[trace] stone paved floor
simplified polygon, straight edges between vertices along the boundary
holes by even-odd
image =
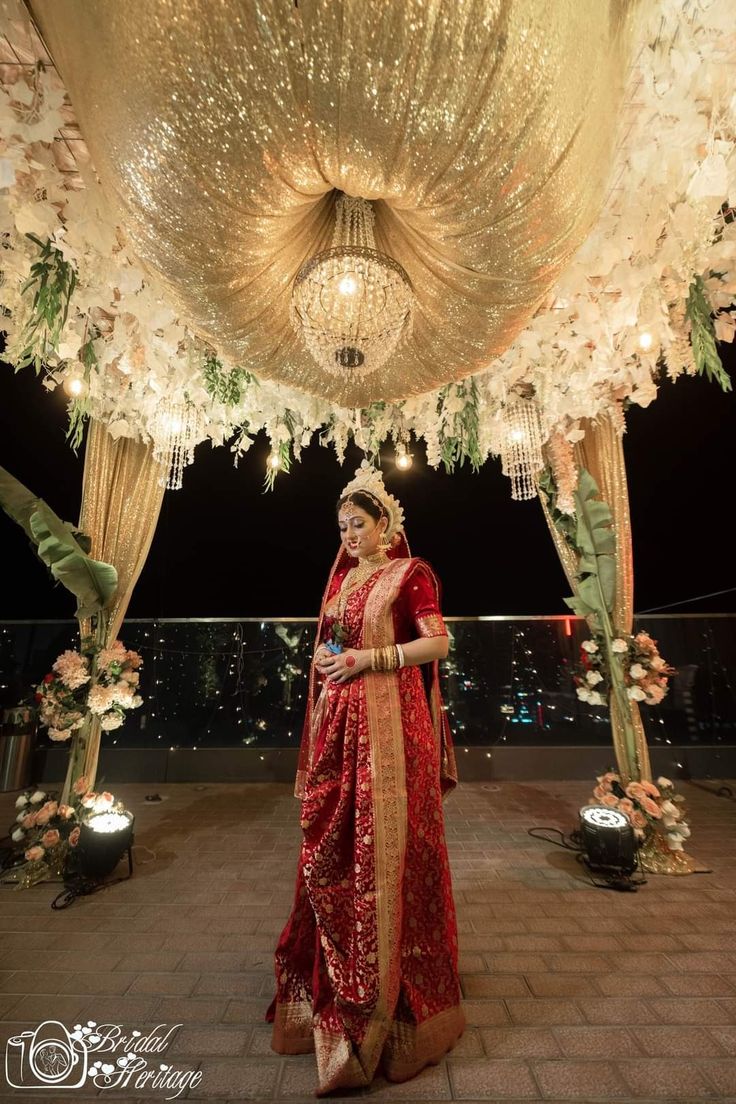
[[[570,832],[589,788],[583,783],[464,783],[445,805],[461,937],[461,967],[469,1028],[450,1058],[401,1087],[378,1082],[360,1095],[391,1101],[655,1101],[675,1104],[710,1099],[736,1102],[736,802],[684,784],[693,826],[692,853],[714,872],[682,878],[653,877],[634,895],[593,888],[571,853],[527,836],[529,826],[548,825]],[[136,815],[135,878],[78,901],[67,910],[54,912],[48,907],[60,886],[47,883],[22,892],[0,885],[0,1010],[3,1046],[8,1038],[54,1017],[66,1024],[106,1021],[146,1031],[160,1024],[181,1024],[161,1059],[178,1069],[202,1069],[201,1085],[178,1099],[294,1102],[310,1100],[315,1081],[313,1056],[283,1058],[272,1053],[263,1014],[272,994],[272,950],[291,903],[299,836],[297,804],[286,785],[138,785],[114,787]],[[11,1091],[0,1059],[0,1100],[69,1101],[96,1095],[96,1090]],[[152,1088],[108,1091],[113,1099],[160,1101],[174,1093]],[[14,795],[2,795],[0,814],[11,821]],[[144,795],[157,790],[167,799],[158,805],[144,804]]]

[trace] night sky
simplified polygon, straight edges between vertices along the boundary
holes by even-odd
[[[229,449],[199,445],[194,465],[185,470],[182,490],[167,491],[152,549],[128,611],[131,616],[158,617],[316,616],[325,579],[338,545],[334,502],[363,456],[357,448],[348,451],[346,463],[339,466],[333,449],[311,444],[291,473],[278,475],[274,492],[262,493],[267,441],[261,436],[235,469]],[[732,591],[708,600],[679,605],[670,612],[736,611],[736,565],[732,532],[733,474],[736,469],[736,397],[701,378],[682,378],[675,384],[664,382],[654,403],[646,410],[635,407],[628,413],[625,447],[631,502],[636,576],[635,607],[644,612],[715,591]],[[441,577],[446,615],[561,614],[568,589],[538,502],[514,502],[498,460],[491,459],[475,474],[467,465],[451,475],[426,467],[421,446],[414,446],[414,467],[407,473],[395,471],[388,448],[383,468],[387,487],[402,501],[412,553],[429,559]],[[31,369],[17,374],[0,364],[0,463],[67,520],[78,520],[83,462],[65,442],[66,417],[64,392],[47,393]],[[72,617],[75,602],[64,588],[54,586],[19,527],[0,513],[2,560],[0,619]],[[736,377],[734,348],[720,348],[732,377]]]

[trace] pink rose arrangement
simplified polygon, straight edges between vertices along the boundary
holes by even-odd
[[[647,781],[633,781],[624,787],[620,775],[612,770],[596,778],[597,783],[590,803],[604,805],[624,813],[631,822],[636,839],[642,843],[649,831],[656,830],[663,833],[670,850],[683,850],[683,841],[690,836],[690,829],[684,817],[684,798],[675,791],[674,784],[665,777],[658,777],[656,785]]]
[[[612,641],[612,650],[623,666],[625,688],[629,700],[648,705],[658,705],[664,698],[668,690],[668,679],[677,672],[659,654],[656,641],[646,632],[641,631],[634,635],[622,633]],[[582,642],[580,664],[574,677],[577,695],[580,700],[592,705],[607,705],[611,688],[610,676],[602,639],[596,636]]]
[[[64,871],[70,850],[77,846],[80,834],[81,822],[89,816],[99,812],[124,811],[124,806],[108,791],[97,793],[90,790],[86,777],[82,776],[73,785],[72,804],[59,803],[54,796],[39,789],[25,791],[18,796],[15,803],[17,814],[9,833],[16,854],[13,866],[29,864],[19,886],[28,886],[44,877],[51,871],[61,875]]]
[[[55,741],[69,740],[91,714],[99,716],[102,729],[109,732],[123,725],[126,710],[142,705],[142,699],[138,693],[140,656],[117,640],[108,648],[99,648],[89,636],[83,640],[80,651],[67,650],[60,655],[36,691],[40,723],[46,727],[50,738]]]

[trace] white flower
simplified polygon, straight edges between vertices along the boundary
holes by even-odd
[[[31,795],[30,802],[34,804],[42,801],[46,796],[46,792],[38,790]]]
[[[591,693],[593,693],[583,686],[579,686],[576,691],[579,700],[587,703],[590,701]]]
[[[591,691],[590,695],[588,700],[590,704],[597,705],[605,705],[605,700],[601,693],[597,691]]]
[[[11,837],[14,842],[18,842],[24,838],[25,834],[24,829],[18,828],[12,832]]]
[[[103,714],[101,721],[100,723],[103,731],[111,731],[120,727],[124,722],[124,718],[117,712]]]
[[[671,851],[682,851],[684,850],[682,842],[679,837],[673,837],[668,832],[668,838],[667,843]]]
[[[15,805],[16,808],[20,808],[28,803],[28,797],[24,794],[20,794],[16,800]]]
[[[641,701],[645,700],[646,696],[645,692],[638,686],[633,686],[627,689],[627,694],[629,699],[635,701]]]
[[[670,817],[676,820],[680,818],[681,813],[676,804],[669,800],[666,800],[661,803],[661,808],[663,813],[666,817]]]
[[[595,641],[591,640],[582,641],[581,648],[589,654],[593,654],[599,651],[598,645]]]
[[[614,653],[624,653],[628,651],[628,644],[622,638],[617,638],[613,640],[611,647]]]
[[[586,677],[586,681],[590,686],[594,686],[603,681],[603,676],[597,671],[593,670],[587,672]]]
[[[630,668],[630,675],[632,679],[639,680],[643,679],[646,675],[646,670],[640,663],[635,663]]]
[[[671,788],[673,784],[669,779],[663,776],[661,776],[657,779],[656,784],[660,790],[664,788]]]

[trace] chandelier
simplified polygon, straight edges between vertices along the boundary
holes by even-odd
[[[501,455],[503,474],[509,477],[512,483],[512,499],[517,500],[533,499],[537,494],[538,474],[544,466],[542,451],[542,431],[539,407],[532,397],[513,396],[502,410],[503,439]]]
[[[295,331],[302,336],[311,355],[319,366],[332,374],[353,379],[365,376],[382,366],[411,330],[414,296],[408,276],[401,265],[389,256],[376,250],[373,230],[374,214],[372,204],[364,199],[341,195],[336,202],[336,219],[331,248],[318,253],[303,264],[294,279],[290,315]]]
[[[202,421],[201,410],[185,399],[176,399],[161,403],[151,430],[154,443],[153,448],[153,458],[161,464],[162,470],[157,482],[168,489],[180,489],[182,485],[183,468],[193,462],[195,446],[202,437]]]

